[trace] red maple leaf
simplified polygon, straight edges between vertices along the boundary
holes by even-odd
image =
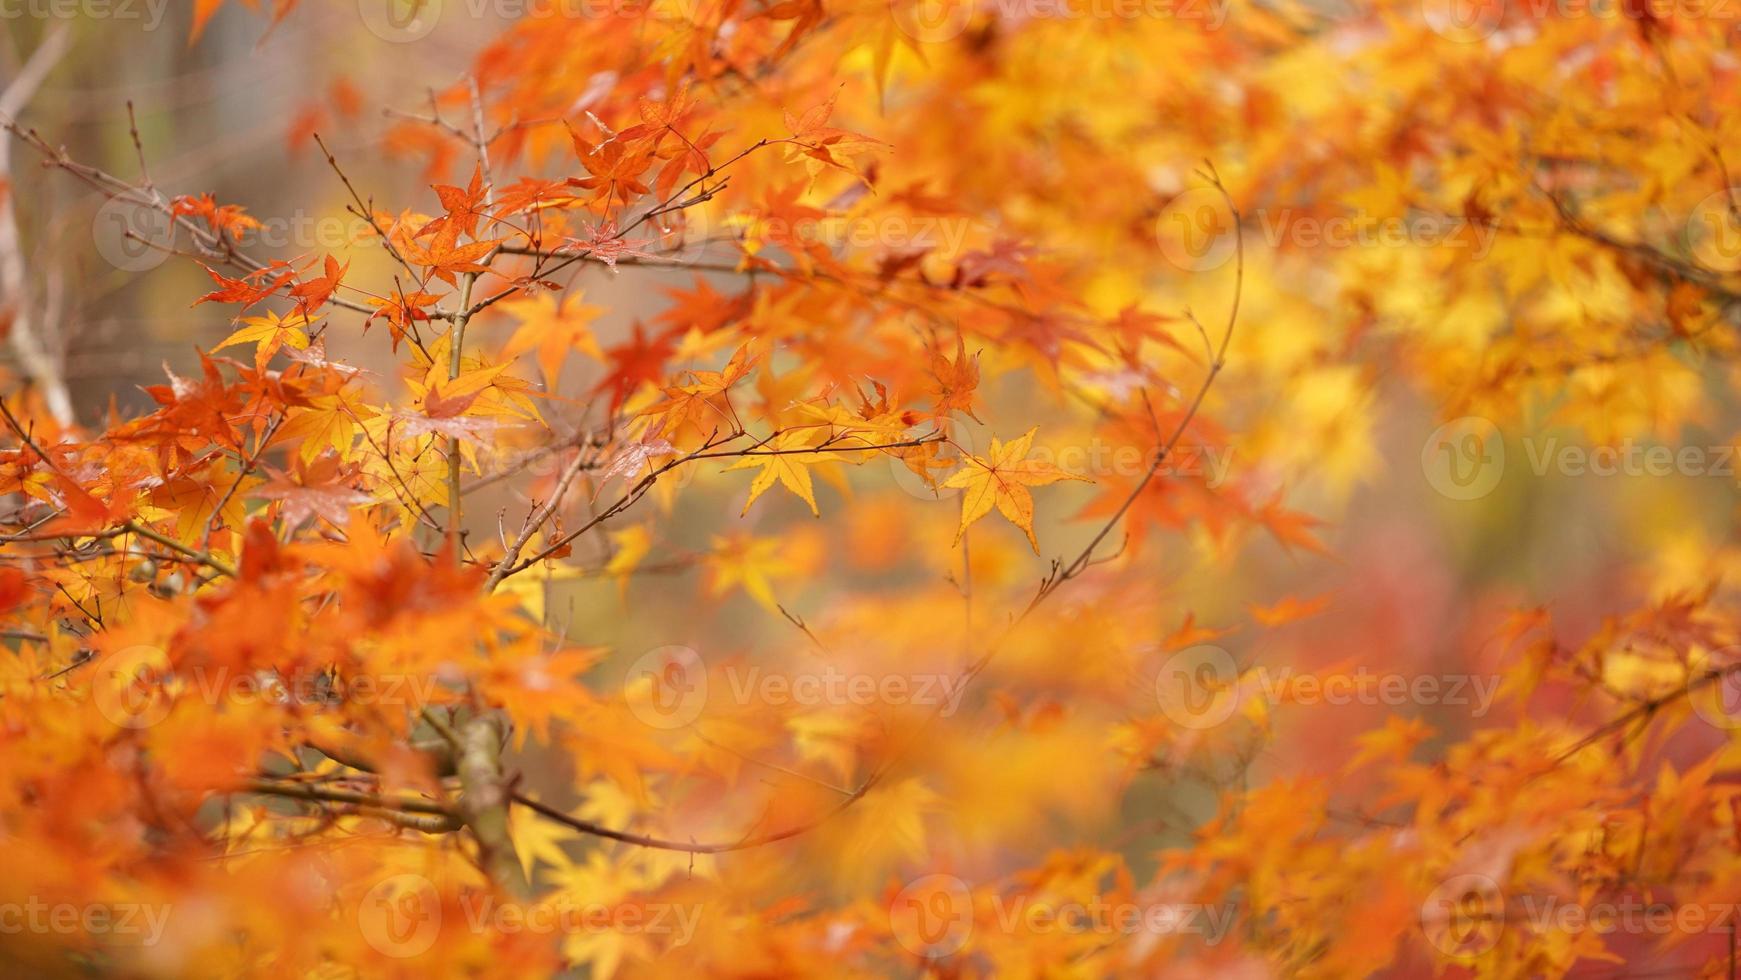
[[[675,332],[669,331],[656,335],[649,341],[640,322],[634,324],[632,338],[623,344],[606,349],[604,353],[612,369],[595,388],[595,392],[608,389],[612,391],[611,411],[615,411],[629,395],[643,382],[658,382],[664,376],[664,364],[674,351]]]

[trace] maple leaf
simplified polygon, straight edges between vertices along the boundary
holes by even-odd
[[[233,279],[226,277],[211,268],[202,266],[220,288],[200,297],[193,305],[209,302],[240,303],[245,310],[274,293],[285,284],[293,280],[295,275],[294,271],[286,265],[276,264]]]
[[[713,333],[746,313],[749,307],[749,293],[728,296],[717,291],[707,280],[697,277],[691,290],[669,287],[660,290],[672,301],[658,317],[658,321],[669,324],[674,329],[690,328],[704,334]]]
[[[584,292],[577,291],[558,302],[548,293],[540,293],[524,299],[507,301],[501,304],[503,311],[521,321],[505,347],[503,357],[512,358],[528,350],[537,349],[536,359],[548,387],[555,388],[563,362],[571,352],[578,351],[596,359],[602,359],[603,355],[588,325],[604,312],[604,308],[583,303]]]
[[[565,191],[566,183],[560,180],[544,180],[529,176],[523,176],[513,184],[497,189],[497,210],[500,215],[510,215],[564,206],[575,199]]]
[[[1322,526],[1323,522],[1309,515],[1285,509],[1277,498],[1265,506],[1258,512],[1258,519],[1284,549],[1291,552],[1296,546],[1317,554],[1329,554],[1328,549],[1313,532],[1314,528]]]
[[[1166,638],[1161,645],[1164,650],[1174,652],[1190,647],[1206,643],[1234,632],[1233,628],[1221,629],[1197,626],[1195,613],[1187,611],[1181,626]]]
[[[710,576],[710,591],[717,596],[735,586],[740,587],[764,608],[773,611],[779,606],[773,591],[774,580],[792,575],[795,570],[792,564],[781,555],[781,543],[778,539],[753,537],[745,534],[712,537],[712,551],[707,560]]]
[[[684,80],[668,98],[662,101],[644,97],[637,100],[637,111],[643,123],[618,132],[618,137],[627,140],[633,140],[677,129],[697,110],[698,104],[691,94],[689,83]]]
[[[295,528],[317,517],[336,527],[345,527],[357,509],[371,502],[373,497],[352,487],[360,468],[355,464],[342,464],[336,454],[327,453],[310,463],[298,459],[294,474],[268,469],[269,480],[251,491],[251,497],[282,501],[281,517],[288,527]]]
[[[599,491],[611,480],[619,477],[631,481],[641,475],[642,470],[652,471],[651,459],[672,454],[676,451],[671,443],[663,439],[654,438],[629,443],[621,447],[609,460],[604,467],[599,480]]]
[[[63,511],[42,527],[44,534],[57,533],[72,534],[78,532],[88,533],[104,529],[125,518],[130,509],[128,503],[102,500],[87,491],[76,481],[57,471],[49,478],[54,493],[60,500]]]
[[[811,250],[815,243],[805,230],[817,227],[830,213],[826,210],[806,204],[799,200],[807,193],[804,181],[792,181],[782,187],[770,191],[753,213],[735,215],[727,221],[729,225],[743,228],[743,249],[756,253],[770,243],[779,247],[808,263],[812,256]]]
[[[1376,760],[1387,759],[1395,764],[1404,761],[1417,745],[1434,735],[1436,731],[1420,718],[1404,719],[1391,715],[1380,730],[1364,733],[1357,737],[1360,746],[1344,766],[1344,772],[1352,772]]]
[[[960,411],[979,422],[971,407],[980,379],[977,351],[971,360],[965,353],[964,338],[958,333],[956,358],[952,361],[940,350],[932,350],[930,371],[936,403],[930,417],[942,419],[956,411]]]
[[[987,514],[994,507],[1027,535],[1034,552],[1038,554],[1037,540],[1032,528],[1033,506],[1028,487],[1041,486],[1068,479],[1088,482],[1086,477],[1069,473],[1050,463],[1029,458],[1036,427],[1019,438],[1006,443],[994,438],[986,456],[967,456],[961,469],[944,482],[944,487],[963,489],[961,518],[956,537],[957,543],[969,526]]]
[[[461,274],[480,274],[489,270],[478,261],[492,252],[504,239],[488,239],[461,244],[457,241],[458,229],[449,224],[439,227],[427,247],[412,239],[403,239],[398,247],[408,261],[426,267],[425,282],[430,276],[439,279],[450,285],[457,285],[457,276]]]
[[[780,433],[764,448],[747,453],[743,459],[727,467],[727,471],[761,466],[761,470],[751,483],[749,498],[742,511],[746,514],[757,498],[777,481],[806,503],[815,517],[820,515],[815,501],[812,480],[808,467],[818,462],[841,459],[838,454],[825,451],[808,451],[824,438],[825,432],[815,429],[802,429]]]
[[[492,697],[501,702],[515,724],[515,747],[522,747],[529,737],[548,744],[551,722],[565,715],[565,709],[591,696],[577,678],[596,665],[603,651],[596,648],[573,647],[545,653],[534,645],[520,644],[493,657],[490,670],[479,680],[479,686],[491,692]],[[541,615],[541,593],[528,611]],[[511,586],[505,583],[509,591],[524,589],[528,583]],[[569,575],[579,575],[578,571],[570,570]]]
[[[922,859],[927,847],[926,818],[943,808],[943,799],[919,778],[913,777],[879,785],[846,816],[852,823],[847,829],[856,845],[850,855],[843,855],[846,866],[843,870],[849,881],[862,883],[874,879],[898,862]]]
[[[496,419],[470,414],[473,407],[484,393],[483,387],[475,383],[482,372],[472,372],[445,384],[436,381],[423,395],[421,411],[402,411],[393,415],[401,424],[401,434],[413,438],[431,433],[475,444],[500,424]]]
[[[624,238],[617,230],[614,218],[592,228],[587,238],[567,238],[557,251],[563,253],[581,252],[602,261],[615,273],[617,261],[625,256],[652,259],[658,259],[658,255],[644,251],[639,247],[652,243],[655,239],[648,238],[634,239]]]
[[[264,316],[243,318],[240,322],[241,326],[220,343],[214,350],[220,350],[233,345],[252,343],[256,345],[255,356],[256,369],[261,369],[280,348],[287,346],[296,350],[306,349],[310,343],[308,329],[311,325],[306,313],[298,313],[282,318],[275,312],[269,311]]]
[[[626,596],[629,581],[635,570],[651,550],[653,543],[651,532],[646,524],[635,524],[621,530],[610,532],[613,554],[602,570],[603,574],[616,580],[620,599]]]
[[[1249,608],[1252,618],[1265,627],[1275,627],[1319,614],[1328,607],[1332,597],[1329,592],[1311,598],[1301,599],[1294,596],[1287,596],[1277,603],[1267,607],[1251,604]]]
[[[1176,319],[1142,311],[1134,305],[1122,308],[1117,317],[1108,323],[1108,327],[1117,338],[1116,349],[1129,367],[1138,368],[1143,367],[1142,348],[1145,341],[1153,341],[1178,352],[1195,361],[1200,360],[1199,356],[1188,350],[1175,339],[1164,326]]]
[[[1032,247],[1016,240],[999,238],[990,250],[973,251],[963,255],[957,267],[954,279],[954,285],[973,287],[982,286],[999,276],[1013,281],[1026,280],[1029,275],[1029,263],[1036,253]]]
[[[655,382],[663,377],[665,361],[672,354],[674,335],[669,331],[656,335],[649,341],[640,323],[636,322],[632,327],[631,340],[605,350],[605,358],[611,369],[595,388],[594,392],[608,390],[612,393],[610,408],[614,412],[633,391],[645,382]]]
[[[330,448],[342,459],[349,459],[354,451],[358,419],[371,417],[374,413],[361,404],[357,396],[342,392],[314,397],[309,406],[288,412],[280,434],[288,441],[303,439],[300,455],[305,462],[311,461]]]
[[[824,165],[850,170],[836,155],[834,151],[864,145],[887,145],[867,136],[827,125],[833,114],[838,98],[837,94],[793,117],[790,111],[783,111],[784,122],[799,148],[793,153],[808,158],[815,166]]]
[[[325,259],[322,277],[305,281],[290,289],[290,295],[296,299],[299,312],[305,316],[310,316],[329,301],[340,285],[349,267],[348,263],[340,264],[334,256],[328,255]]]
[[[568,183],[573,186],[593,191],[595,201],[608,205],[614,198],[626,205],[637,196],[647,194],[650,189],[640,179],[654,161],[650,148],[629,149],[628,141],[615,136],[597,145],[591,143],[571,128],[569,132],[577,156],[590,175],[585,178],[569,178]]]
[[[360,368],[330,359],[327,354],[327,349],[324,336],[312,339],[305,349],[289,348],[286,355],[294,362],[307,365],[322,371],[329,371],[341,376],[349,377],[371,373]]]
[[[534,810],[517,808],[511,812],[511,836],[524,875],[530,880],[534,865],[541,861],[557,869],[571,868],[574,864],[561,844],[576,839],[578,835],[572,828],[539,816]]]
[[[446,213],[415,232],[416,237],[442,232],[450,229],[455,233],[475,238],[479,221],[490,217],[484,207],[489,190],[483,186],[481,164],[475,167],[468,187],[462,188],[449,185],[437,185],[433,187]]]
[[[972,3],[720,3],[630,5],[629,16],[513,18],[415,112],[389,124],[381,150],[422,164],[433,214],[369,212],[379,251],[261,259],[250,215],[205,193],[166,205],[222,258],[198,302],[235,303],[218,353],[100,411],[110,349],[38,302],[0,302],[0,335],[12,342],[0,452],[0,596],[9,656],[0,657],[0,834],[13,858],[3,893],[71,905],[179,908],[146,968],[245,975],[445,976],[874,975],[905,967],[946,975],[1579,975],[1598,962],[1723,976],[1730,952],[1713,931],[1667,939],[1518,927],[1515,896],[1543,890],[1586,904],[1641,892],[1691,909],[1720,902],[1741,869],[1736,830],[1741,626],[1717,480],[1547,481],[1536,522],[1585,513],[1580,494],[1620,490],[1612,534],[1509,556],[1508,500],[1417,501],[1412,476],[1352,492],[1426,416],[1580,431],[1593,446],[1681,439],[1733,414],[1741,209],[1734,184],[1733,40],[1720,17],[1557,18],[1492,0],[1472,19],[1398,3],[1327,15],[1314,4],[1212,30],[1081,30]],[[1036,544],[1031,487],[1063,479],[1004,442],[970,459],[958,424],[998,409],[980,369],[998,371],[1013,409],[1066,424],[1085,468],[1110,477],[1080,513],[1089,550],[1036,593],[1014,538],[964,531],[996,507]],[[302,68],[436,25],[430,0],[367,0],[352,43],[298,45],[272,131],[365,130],[362,91],[320,90]],[[777,483],[816,512],[815,474],[840,479],[837,521],[710,537],[715,501],[690,452],[751,473],[748,508]],[[1193,910],[1213,941],[1107,942],[1106,929],[986,928],[987,907]],[[166,135],[233,132],[234,120],[166,129],[149,119],[114,177],[21,129],[52,167],[135,201],[203,155],[158,145]],[[1202,785],[1207,819],[1133,865],[1130,811],[1180,777]],[[594,265],[664,265],[674,238],[712,250],[678,291],[656,269],[589,288],[588,299],[645,321],[605,340],[575,290]],[[25,975],[120,959],[104,938],[64,932],[5,947]],[[209,61],[245,10],[282,18],[294,0],[248,0],[213,34],[222,0],[193,0],[190,21]],[[1220,651],[1219,638],[1324,615],[1332,589],[1362,596],[1343,623]],[[58,196],[0,178],[0,207],[29,208],[31,230],[66,230]],[[278,691],[300,673],[315,683],[295,697],[212,698],[210,668]],[[1281,486],[1351,525],[1352,560],[1322,568],[1323,525]],[[391,351],[318,315],[354,303],[391,333]],[[307,185],[273,171],[223,177],[252,201]],[[985,711],[924,699],[917,680],[976,684]],[[27,248],[18,300],[54,300],[56,276]],[[445,286],[481,277],[465,302],[510,314],[499,344]],[[504,896],[588,915],[552,936]],[[523,576],[490,571],[519,534],[541,559]],[[73,279],[69,313],[101,313],[107,283]],[[1482,561],[1432,546],[1450,510]],[[630,669],[566,642],[570,634],[612,635]],[[961,483],[961,523],[925,499],[939,478]],[[557,375],[576,350],[602,365],[575,393]],[[1454,693],[1407,651],[1430,633],[1433,668],[1474,683]],[[1353,636],[1375,676],[1324,665]],[[1190,699],[1158,698],[1149,667],[1169,680],[1205,681]],[[886,158],[845,120],[869,119],[903,152]],[[351,696],[389,676],[417,688],[395,701]],[[571,820],[646,846],[593,846]],[[871,685],[799,692],[823,671]],[[146,317],[169,276],[126,295]],[[1405,689],[1413,718],[1367,712]],[[659,723],[699,693],[702,715],[669,728]],[[325,213],[316,200],[277,201],[273,215]],[[688,661],[640,643],[697,643]],[[584,601],[608,577],[618,607]],[[1138,553],[1158,528],[1180,546]],[[793,631],[746,630],[783,612]],[[1265,536],[1302,561],[1272,563]]]
[[[366,297],[366,301],[379,308],[365,320],[364,330],[378,318],[386,318],[394,349],[396,351],[399,343],[415,323],[431,320],[428,308],[438,302],[441,297],[427,292],[414,291],[409,293],[395,292],[388,298]]]
[[[199,41],[210,18],[222,7],[225,0],[194,0],[192,18],[188,43],[190,47]],[[272,16],[268,33],[287,17],[295,8],[300,0],[272,0]],[[250,9],[257,9],[262,0],[242,0]]]
[[[746,345],[737,350],[724,369],[718,372],[695,370],[688,372],[690,383],[664,388],[665,399],[643,410],[641,414],[656,421],[648,431],[649,435],[678,432],[686,425],[692,425],[704,432],[718,429],[721,422],[729,417],[729,411],[715,405],[714,401],[747,375],[761,355]],[[710,427],[705,421],[711,416],[713,423]]]
[[[262,228],[259,221],[246,214],[244,209],[236,205],[217,205],[211,193],[192,196],[178,196],[171,201],[171,213],[177,217],[190,215],[203,220],[214,234],[239,239],[245,232]]]

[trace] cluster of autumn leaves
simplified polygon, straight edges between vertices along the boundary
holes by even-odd
[[[1200,682],[1193,715],[1155,694],[1175,658],[1225,646],[1298,651],[1312,680],[1350,676],[1347,634],[1378,644],[1384,617],[1334,619],[1336,657],[1309,656],[1313,626],[1398,587],[1383,568],[1331,572],[1319,519],[1377,472],[1380,379],[1394,374],[1454,413],[1665,435],[1722,405],[1702,379],[1733,350],[1731,268],[1681,246],[1669,216],[1694,212],[1722,171],[1734,71],[1703,21],[1529,19],[1503,45],[1464,45],[1405,3],[1351,17],[1242,7],[1227,26],[975,14],[959,37],[913,37],[885,3],[794,2],[526,19],[482,50],[470,74],[388,131],[387,146],[426,165],[430,188],[365,193],[352,163],[320,150],[334,187],[372,233],[343,254],[251,255],[247,209],[82,165],[30,129],[12,133],[71,179],[174,222],[232,331],[147,393],[151,410],[58,427],[24,384],[4,398],[0,606],[13,650],[0,660],[0,842],[18,856],[0,901],[166,911],[154,935],[26,932],[0,962],[128,975],[908,975],[1360,975],[1431,970],[1559,976],[1585,961],[1661,956],[1715,974],[1732,962],[1732,936],[1607,934],[1517,921],[1525,900],[1726,903],[1741,872],[1733,752],[1720,729],[1737,628],[1730,542],[1668,550],[1631,574],[1637,611],[1575,609],[1568,623],[1532,603],[1488,623],[1466,663],[1504,679],[1492,718],[1312,716],[1300,682],[1271,686],[1252,657]],[[1294,214],[1430,212],[1501,229],[1493,256],[1423,246],[1335,253],[1245,240],[1243,228],[1284,204]],[[1163,218],[1186,192],[1226,209],[1226,265],[1170,270]],[[1055,928],[1058,908],[1232,910],[1226,930]],[[1258,588],[1275,565],[1339,579],[1341,599]],[[1070,442],[1133,448],[1129,467],[1063,465]],[[877,230],[947,218],[961,241],[918,244]],[[826,218],[869,232],[849,247],[788,232]],[[1208,452],[1235,458],[1224,475],[1179,466]],[[1461,70],[1427,70],[1422,44]]]

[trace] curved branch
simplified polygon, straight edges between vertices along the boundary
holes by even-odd
[[[988,667],[1013,631],[1053,592],[1094,564],[1094,552],[1123,518],[1140,494],[1146,489],[1197,414],[1209,390],[1222,369],[1238,318],[1244,282],[1243,232],[1239,230],[1239,212],[1211,163],[1206,178],[1222,195],[1234,218],[1237,260],[1234,293],[1222,339],[1202,384],[1169,437],[1155,448],[1153,461],[1127,498],[1085,548],[1067,566],[1055,560],[1053,573],[1043,582],[1039,592],[1005,628],[982,655],[958,676],[958,690],[965,687]],[[685,842],[619,830],[576,818],[516,792],[511,800],[570,828],[599,837],[643,847],[695,854],[716,854],[749,849],[791,839],[817,828],[861,800],[901,762],[943,710],[940,706],[900,748],[890,754],[858,785],[832,807],[807,823],[782,830],[742,838],[736,841],[711,843]],[[697,455],[691,454],[646,477],[644,483],[651,481],[663,470]]]

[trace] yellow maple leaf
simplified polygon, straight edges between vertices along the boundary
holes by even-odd
[[[814,463],[839,459],[839,455],[825,451],[810,451],[822,436],[820,430],[804,429],[783,432],[762,449],[756,450],[726,469],[731,471],[760,465],[762,469],[752,481],[749,498],[744,507],[745,514],[754,501],[777,480],[790,491],[808,504],[814,516],[820,516],[815,500],[812,480],[808,467]]]
[[[642,523],[629,526],[620,531],[608,532],[613,546],[613,555],[604,567],[603,574],[616,579],[620,596],[626,595],[629,580],[635,569],[651,550],[652,546],[651,532],[647,524]]]
[[[299,455],[305,462],[313,460],[330,447],[343,461],[352,458],[358,429],[357,422],[374,416],[376,412],[361,403],[357,396],[342,390],[336,394],[312,397],[307,408],[292,408],[279,434],[287,441],[303,439]]]
[[[713,538],[714,553],[708,557],[708,565],[711,572],[711,592],[717,596],[735,585],[739,586],[766,609],[774,610],[777,605],[772,586],[772,578],[790,575],[794,567],[781,555],[782,547],[780,540],[769,538],[757,538],[746,535]]]
[[[559,870],[569,868],[574,864],[562,847],[562,842],[578,838],[577,832],[561,823],[542,817],[528,807],[515,807],[510,812],[511,839],[526,879],[531,881],[533,867],[541,860]]]
[[[986,457],[968,456],[963,469],[955,473],[944,483],[945,487],[962,489],[962,514],[956,538],[957,543],[966,529],[990,511],[994,505],[1010,521],[1025,532],[1036,555],[1038,551],[1037,540],[1032,529],[1033,505],[1027,487],[1046,485],[1065,479],[1084,480],[1088,478],[1066,472],[1052,463],[1028,457],[1037,427],[1017,439],[1006,443],[994,438]]]
[[[842,823],[831,832],[830,840],[837,847],[834,871],[840,881],[861,887],[888,874],[891,869],[906,863],[923,861],[927,853],[927,818],[943,809],[943,799],[918,778],[878,785],[844,813]]]
[[[307,330],[311,323],[307,316],[298,313],[282,318],[275,312],[268,310],[264,316],[248,317],[239,320],[240,326],[216,347],[214,351],[241,344],[253,343],[256,347],[255,358],[257,367],[262,367],[283,345],[304,351],[311,342]]]
[[[555,385],[563,362],[570,352],[576,350],[602,361],[603,355],[589,327],[590,322],[604,312],[604,308],[582,302],[583,293],[577,290],[559,305],[549,293],[540,293],[527,299],[503,302],[504,312],[522,321],[506,345],[505,356],[511,358],[528,350],[536,349],[536,359],[547,385]]]

